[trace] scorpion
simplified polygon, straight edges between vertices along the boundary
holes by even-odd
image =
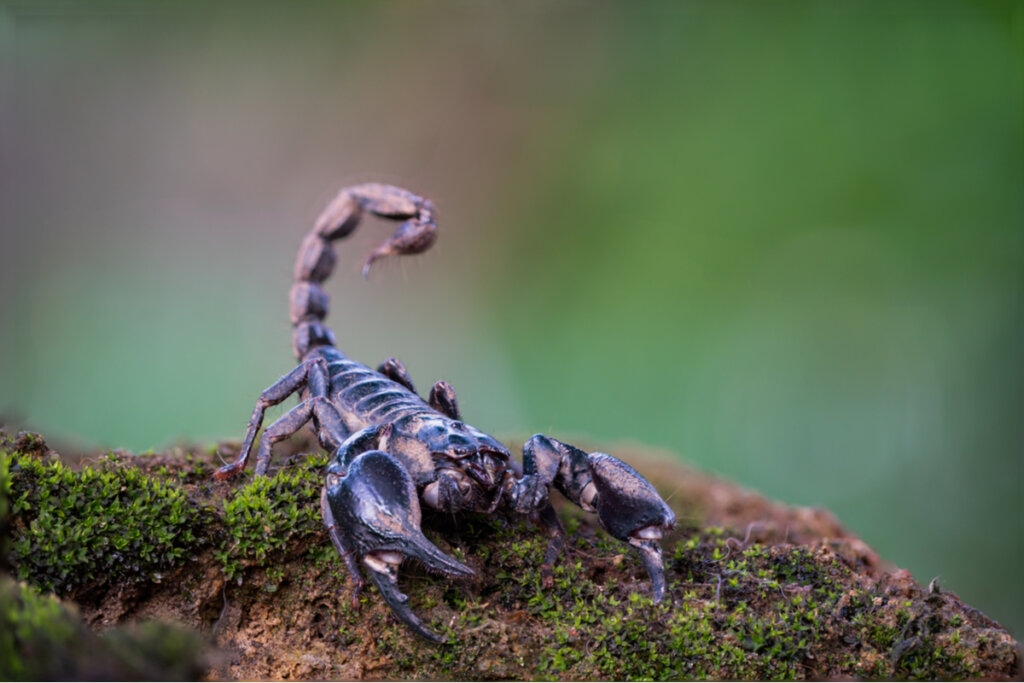
[[[454,389],[445,381],[437,381],[425,402],[417,393],[404,364],[391,357],[374,370],[348,357],[336,346],[334,332],[324,323],[328,310],[328,295],[322,286],[337,262],[332,242],[351,235],[365,214],[402,222],[364,261],[363,276],[367,278],[373,263],[388,256],[420,254],[430,248],[437,238],[437,212],[432,201],[392,185],[368,183],[342,189],[323,211],[299,247],[289,299],[294,351],[300,363],[259,395],[237,458],[213,473],[217,479],[228,479],[244,471],[268,408],[299,392],[299,403],[263,431],[256,458],[255,476],[266,476],[274,445],[311,422],[321,445],[330,454],[321,495],[321,513],[330,538],[354,582],[353,601],[365,585],[360,560],[394,614],[415,633],[430,641],[445,642],[415,614],[398,586],[398,568],[408,557],[419,561],[431,572],[454,580],[474,577],[474,570],[438,549],[421,531],[421,503],[450,515],[463,511],[526,516],[550,537],[541,570],[545,586],[553,585],[553,566],[565,545],[565,533],[548,497],[552,486],[585,511],[596,512],[600,524],[613,537],[635,548],[650,578],[655,603],[665,596],[665,575],[659,539],[675,524],[674,514],[646,479],[625,462],[605,453],[587,451],[538,433],[523,445],[521,467],[502,443],[463,421]]]

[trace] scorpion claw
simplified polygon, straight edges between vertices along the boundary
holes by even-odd
[[[662,528],[671,528],[675,521],[675,515],[650,483],[628,464],[612,456],[602,453],[592,453],[589,457],[590,471],[597,495],[595,506],[601,523],[612,535],[621,540],[628,541],[633,537],[653,541],[660,537]]]
[[[596,492],[594,503],[601,524],[612,536],[627,542],[638,550],[642,561],[651,579],[654,602],[660,602],[665,593],[665,577],[661,550],[659,542],[664,530],[670,529],[675,524],[675,515],[650,483],[626,463],[612,456],[601,453],[592,453],[589,457],[590,472]]]
[[[397,582],[397,570],[398,564],[379,559],[379,556],[367,555],[363,560],[371,570],[371,576],[378,588],[382,596],[397,617],[417,634],[428,640],[439,643],[445,642],[444,638],[429,630],[419,617],[412,611],[408,604],[408,597],[399,590]],[[396,559],[400,562],[401,555],[396,553]]]
[[[468,578],[474,575],[473,570],[445,554],[425,537],[420,528],[421,512],[415,487],[409,474],[401,464],[386,452],[373,449],[358,456],[346,467],[336,460],[327,470],[327,502],[338,529],[369,570],[382,595],[398,617],[420,635],[440,643],[440,638],[428,630],[408,606],[408,598],[398,590],[397,567],[406,556],[418,560],[430,571],[452,578]]]
[[[651,579],[652,585],[652,595],[654,603],[659,603],[664,598],[666,586],[664,567],[662,559],[662,551],[657,541],[651,540],[630,540],[631,544],[638,549],[642,561]]]
[[[651,579],[654,602],[658,602],[664,597],[666,585],[661,549],[659,543],[664,531],[673,527],[676,516],[650,483],[628,464],[610,455],[598,452],[588,453],[569,444],[538,434],[525,443],[523,451],[525,475],[507,496],[514,510],[520,511],[538,505],[535,490],[541,482],[549,482],[585,511],[596,512],[602,526],[614,537],[636,548]],[[553,536],[544,566],[550,567],[561,548],[562,530],[552,512],[542,524]]]

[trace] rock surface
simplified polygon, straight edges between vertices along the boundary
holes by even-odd
[[[594,518],[567,504],[558,507],[570,539],[551,588],[544,588],[538,569],[547,543],[523,521],[469,514],[454,520],[427,514],[424,526],[430,539],[478,572],[472,584],[454,584],[403,564],[401,581],[415,611],[450,643],[438,646],[418,639],[393,618],[374,588],[353,601],[350,580],[319,522],[318,498],[325,456],[301,438],[282,446],[270,478],[219,483],[208,476],[220,461],[210,450],[184,449],[136,456],[120,453],[60,458],[35,435],[0,438],[10,540],[3,553],[9,572],[36,588],[75,602],[83,621],[100,634],[153,620],[188,628],[207,642],[206,652],[191,651],[196,668],[180,665],[164,677],[181,677],[202,669],[206,677],[253,679],[624,679],[1013,678],[1021,676],[1019,645],[1002,627],[939,586],[921,587],[908,572],[889,567],[824,510],[788,507],[631,446],[612,449],[649,478],[677,512],[678,528],[664,540],[669,595],[657,606],[648,599],[646,572],[628,549],[596,528]],[[39,631],[27,630],[13,635],[11,663],[38,650]],[[17,619],[8,599],[2,618]]]

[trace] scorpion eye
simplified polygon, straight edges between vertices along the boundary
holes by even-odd
[[[425,427],[419,432],[418,436],[425,439],[436,438],[444,435],[447,431],[443,425],[435,423]]]

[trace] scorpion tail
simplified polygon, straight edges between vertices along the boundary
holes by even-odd
[[[437,233],[435,210],[431,201],[394,186],[371,183],[343,188],[318,217],[313,230],[303,241],[297,256],[294,269],[294,283],[290,295],[290,318],[294,326],[293,345],[296,355],[301,359],[311,347],[335,344],[333,332],[323,323],[328,311],[328,296],[322,285],[334,268],[337,257],[331,242],[349,236],[356,228],[365,212],[387,219],[403,221],[390,237],[373,250],[366,259],[363,269],[363,277],[368,277],[371,266],[375,261],[390,255],[420,254],[434,243]]]

